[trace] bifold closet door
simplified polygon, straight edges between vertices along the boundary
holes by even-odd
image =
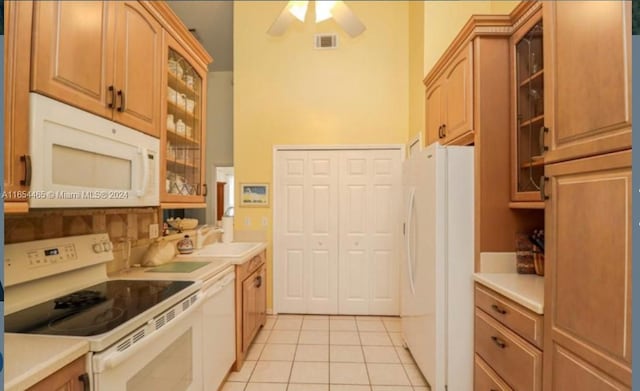
[[[339,226],[339,314],[384,315],[399,315],[399,255],[398,242],[400,207],[401,171],[401,154],[399,150],[366,150],[364,151],[342,151],[340,155],[339,178],[339,207],[340,211]]]
[[[277,204],[274,212],[275,236],[274,269],[275,273],[274,294],[277,303],[276,310],[281,313],[315,313],[319,314],[338,313],[338,173],[339,155],[337,151],[277,151],[275,159],[276,190]]]

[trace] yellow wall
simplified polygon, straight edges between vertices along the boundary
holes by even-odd
[[[473,14],[491,14],[491,1],[425,1],[424,6],[424,72],[425,77],[444,52],[463,26]]]
[[[504,0],[496,0],[492,1],[424,1],[424,71],[425,77],[470,17],[475,14],[509,14],[520,1]]]
[[[416,134],[424,132],[425,124],[425,94],[423,80],[425,75],[424,72],[424,3],[421,1],[410,1],[408,9],[409,13],[409,109],[409,138],[413,138]]]
[[[408,3],[404,1],[353,1],[347,3],[368,29],[357,38],[350,38],[331,20],[316,25],[309,14],[305,24],[296,21],[282,37],[271,37],[265,33],[287,2],[243,1],[234,3],[234,163],[237,183],[255,182],[272,184],[272,147],[278,144],[359,144],[406,143],[409,125],[409,98]],[[263,230],[262,221],[267,218],[267,237],[271,238],[272,208],[241,208],[236,194],[236,230]],[[313,48],[313,35],[319,32],[337,32],[339,41],[337,50],[317,50]],[[273,247],[268,245],[268,270],[271,271]],[[272,308],[272,290],[268,294],[268,307]],[[267,286],[273,286],[270,271]]]
[[[494,14],[509,14],[521,1],[505,0],[495,0],[491,2],[491,12]]]

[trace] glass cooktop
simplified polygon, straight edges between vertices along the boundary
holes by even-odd
[[[91,336],[108,332],[189,286],[194,282],[188,281],[111,280],[84,289],[5,316],[5,332],[73,336]]]

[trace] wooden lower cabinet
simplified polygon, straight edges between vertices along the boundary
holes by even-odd
[[[543,382],[543,352],[534,344],[542,335],[542,316],[536,314],[501,295],[479,284],[476,284],[475,300],[476,304],[475,317],[475,340],[474,391],[513,390],[542,391]]]
[[[27,391],[86,391],[90,390],[89,376],[86,371],[85,362],[85,357],[83,356],[74,361],[33,386],[27,389]]]
[[[266,315],[265,311],[266,297],[264,293],[265,277],[266,268],[264,264],[242,282],[243,297],[243,338],[242,345],[244,351],[248,350],[253,340],[260,328],[264,323]]]
[[[566,390],[570,383],[571,389],[590,390],[629,390],[631,383],[631,273],[632,268],[631,247],[632,207],[631,150],[545,166],[547,181],[546,223],[545,308],[549,309],[545,318],[545,390]]]
[[[235,370],[240,370],[244,361],[245,356],[253,340],[266,321],[266,252],[264,251],[243,264],[236,266],[236,357]]]
[[[475,373],[474,382],[474,390],[479,391],[512,391],[512,388],[507,385],[495,372],[477,353],[474,358],[474,369]]]

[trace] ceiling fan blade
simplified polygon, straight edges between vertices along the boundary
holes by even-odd
[[[343,1],[337,1],[331,12],[334,19],[352,38],[360,34],[366,30],[365,26]]]
[[[287,4],[283,9],[279,16],[276,19],[267,32],[269,35],[276,36],[282,36],[287,29],[295,19],[295,18],[289,10],[289,6]]]

